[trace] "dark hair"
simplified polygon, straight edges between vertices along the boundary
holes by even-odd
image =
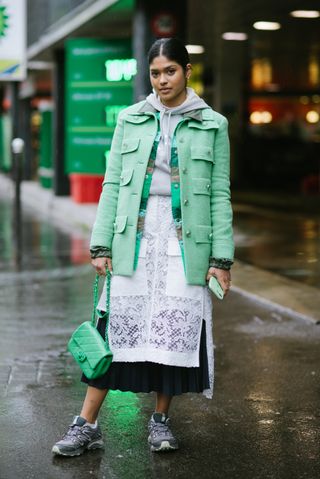
[[[186,66],[190,61],[189,55],[187,50],[183,43],[179,39],[175,38],[162,38],[155,41],[151,47],[148,53],[148,61],[150,66],[155,57],[162,55],[175,62],[182,66],[183,69],[186,70]]]

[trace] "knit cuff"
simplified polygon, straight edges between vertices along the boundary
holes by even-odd
[[[112,258],[111,248],[100,246],[92,246],[90,249],[90,254],[92,259],[103,257]]]
[[[230,270],[231,267],[233,263],[233,261],[229,259],[225,258],[218,258],[210,257],[209,260],[209,267],[214,267],[218,269],[229,270]]]

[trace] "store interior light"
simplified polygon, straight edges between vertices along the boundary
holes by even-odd
[[[241,41],[247,40],[248,36],[246,33],[240,32],[225,32],[221,35],[224,40],[228,40]]]
[[[186,48],[189,54],[200,54],[204,53],[205,49],[202,45],[195,45],[189,44],[191,45],[186,45]]]
[[[309,110],[306,115],[306,119],[308,123],[312,123],[312,124],[320,122],[319,121],[320,117],[318,112],[314,110]]]
[[[267,111],[253,111],[250,116],[250,122],[253,124],[267,124],[272,122],[272,116],[271,112]]]
[[[320,11],[314,10],[296,10],[290,12],[290,15],[297,18],[319,18],[320,16]]]
[[[277,30],[281,28],[281,24],[277,22],[262,21],[258,21],[253,24],[253,27],[258,30]]]

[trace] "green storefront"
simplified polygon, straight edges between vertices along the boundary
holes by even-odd
[[[75,201],[79,202],[96,201],[101,189],[101,182],[105,169],[114,129],[119,111],[132,103],[133,99],[133,77],[136,72],[136,61],[132,58],[131,47],[131,42],[124,40],[70,39],[66,44],[66,96],[65,103],[66,107],[65,154],[65,167],[71,181],[71,193]]]

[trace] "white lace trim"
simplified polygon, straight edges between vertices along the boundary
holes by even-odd
[[[210,388],[202,392],[208,398],[212,398],[214,377],[214,353],[212,331],[212,302],[211,295],[206,286],[190,285],[186,283],[181,254],[171,211],[171,196],[150,195],[148,201],[143,235],[137,268],[132,277],[113,275],[111,282],[110,300],[109,343],[114,355],[114,361],[134,362],[139,361],[150,361],[170,365],[188,367],[198,367],[202,320],[205,319]],[[105,287],[98,305],[98,309],[105,310]]]

